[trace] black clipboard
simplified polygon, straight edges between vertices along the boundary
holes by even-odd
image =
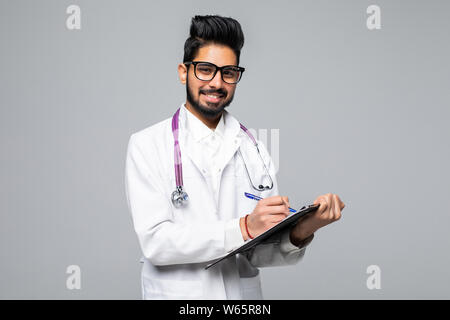
[[[319,208],[320,204],[312,205],[314,204],[302,207],[299,211],[291,214],[279,223],[269,229],[265,232],[251,240],[247,242],[243,245],[235,249],[212,263],[209,264],[204,268],[207,269],[226,259],[239,253],[242,253],[256,246],[268,238],[276,233],[281,231],[288,227],[296,224],[300,218],[310,213],[315,211]]]

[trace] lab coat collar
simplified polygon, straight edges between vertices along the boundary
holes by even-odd
[[[204,163],[204,153],[203,146],[197,142],[195,135],[186,124],[189,111],[185,107],[183,103],[180,108],[179,118],[180,132],[180,143],[182,144],[182,148],[191,159],[200,171],[205,175],[206,173],[206,167]],[[240,146],[242,140],[239,136],[240,132],[241,134],[240,123],[226,111],[222,114],[223,120],[223,132],[224,138],[222,142],[225,146],[227,153],[223,158],[224,163],[221,165],[225,166]],[[204,127],[211,131],[207,126],[202,123]],[[199,122],[202,122],[198,119]]]
[[[225,110],[224,111],[215,130],[212,130],[186,108],[184,102],[180,108],[180,123],[183,123],[185,129],[187,133],[194,141],[199,142],[206,138],[215,132],[223,138],[232,139],[239,135],[240,131],[240,125],[238,121],[230,114]]]

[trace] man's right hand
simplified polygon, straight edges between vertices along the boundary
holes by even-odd
[[[245,217],[240,218],[240,226],[242,235],[244,240],[248,240],[250,237],[248,233],[254,238],[258,236],[280,222],[290,214],[288,197],[284,196],[272,196],[258,201],[256,206],[252,213],[247,216],[247,224],[248,234],[245,225]]]

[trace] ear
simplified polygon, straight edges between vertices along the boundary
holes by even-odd
[[[178,66],[178,72],[180,80],[180,81],[182,84],[186,84],[187,72],[187,66],[185,64],[181,63]]]

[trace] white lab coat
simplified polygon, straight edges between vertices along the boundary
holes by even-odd
[[[175,188],[174,157],[174,142],[171,127],[171,117],[131,135],[127,151],[125,184],[128,204],[143,255],[141,262],[144,262],[141,275],[142,295],[144,299],[262,299],[262,293],[258,267],[293,264],[303,257],[306,248],[297,248],[290,243],[288,232],[276,237],[245,255],[239,255],[226,260],[207,270],[203,269],[208,263],[244,243],[239,226],[239,218],[252,212],[258,202],[244,197],[244,191],[265,197],[279,194],[273,163],[264,145],[259,141],[260,151],[270,171],[275,186],[270,191],[258,192],[251,187],[242,160],[236,152],[240,147],[255,185],[259,185],[264,177],[264,168],[252,142],[240,127],[238,121],[225,110],[226,155],[219,170],[219,187],[216,195],[211,187],[211,177],[204,162],[202,150],[185,129],[186,109],[183,104],[180,111],[179,141],[181,152],[184,187],[190,198],[186,207],[175,208],[171,201],[171,195]]]

